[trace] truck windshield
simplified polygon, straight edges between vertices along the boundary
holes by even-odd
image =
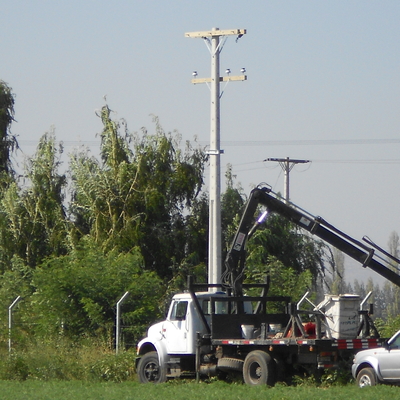
[[[399,349],[400,347],[400,334],[398,334],[394,339],[393,341],[390,341],[390,348],[393,349]]]

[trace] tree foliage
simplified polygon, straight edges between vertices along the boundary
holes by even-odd
[[[335,264],[335,268],[332,272],[332,277],[328,280],[331,294],[341,294],[346,292],[345,285],[346,287],[345,280],[345,256],[340,250],[333,248],[332,252]]]
[[[24,312],[19,316],[25,330],[41,336],[60,335],[75,337],[98,336],[113,344],[116,303],[127,290],[130,294],[124,305],[124,324],[131,326],[129,334],[136,341],[150,322],[161,316],[163,307],[172,293],[185,287],[187,275],[195,275],[198,281],[206,281],[208,250],[208,194],[202,191],[204,168],[207,158],[203,149],[188,142],[183,146],[178,132],[168,133],[163,130],[158,119],[154,118],[154,134],[144,129],[133,134],[129,131],[125,120],[115,121],[107,104],[98,114],[102,124],[99,159],[83,148],[71,154],[69,166],[61,174],[63,147],[57,144],[54,129],[42,136],[35,154],[25,162],[24,182],[8,180],[0,197],[0,300],[9,303],[18,295],[24,296]],[[263,281],[266,272],[271,276],[273,294],[300,296],[324,270],[326,259],[325,248],[282,218],[274,215],[263,230],[258,231],[249,244],[248,281]],[[226,250],[230,245],[246,198],[240,185],[235,186],[232,168],[228,166],[226,189],[221,200],[223,242]],[[9,103],[3,109],[8,111],[4,133],[10,141],[9,125],[13,119],[14,100],[8,87],[0,85],[8,96]]]
[[[117,302],[125,292],[129,291],[130,295],[125,306],[133,311],[127,314],[131,324],[136,326],[136,330],[141,332],[148,323],[158,317],[160,313],[157,300],[162,292],[161,282],[155,273],[145,271],[142,258],[139,249],[135,248],[129,253],[122,253],[114,251],[105,254],[91,239],[87,238],[81,242],[80,246],[67,255],[54,258],[48,260],[35,270],[32,281],[34,288],[31,306],[35,321],[34,329],[40,330],[40,334],[58,333],[74,336],[84,334],[88,329],[104,337],[112,337],[115,318],[115,307]]]
[[[324,276],[326,265],[331,262],[329,248],[322,242],[314,239],[288,220],[278,215],[271,215],[268,218],[264,228],[256,232],[253,236],[248,245],[248,276],[257,277],[258,281],[262,282],[260,271],[263,271],[264,275],[269,273],[276,276],[272,271],[279,264],[280,272],[284,275],[287,271],[290,275],[293,273],[299,277],[305,273],[311,280],[308,284],[308,288],[311,288],[312,284],[315,286],[319,277]]]
[[[0,244],[1,254],[0,258],[3,265],[3,270],[9,268],[11,259],[15,254],[27,263],[31,267],[35,267],[48,256],[64,254],[67,250],[66,242],[68,222],[65,215],[63,190],[66,184],[66,177],[58,172],[61,163],[60,158],[62,147],[57,149],[54,132],[43,134],[38,146],[36,154],[27,160],[25,167],[26,187],[20,188],[15,181],[4,192],[0,203],[1,221],[3,228],[0,233]]]
[[[13,169],[10,155],[18,146],[17,140],[11,133],[10,128],[11,124],[14,120],[14,103],[15,103],[13,91],[4,81],[0,80],[0,178],[3,185],[8,181],[9,176],[13,174]]]
[[[179,136],[165,133],[156,118],[155,122],[156,134],[150,134],[145,130],[140,134],[129,134],[125,122],[119,123],[111,120],[109,107],[104,106],[101,115],[104,129],[101,135],[101,151],[102,163],[84,153],[75,154],[71,164],[74,194],[71,209],[78,235],[90,234],[105,251],[117,248],[125,252],[136,246],[140,247],[147,268],[155,271],[164,277],[171,277],[170,268],[173,262],[182,260],[185,256],[185,220],[184,211],[191,206],[202,186],[205,157],[201,149],[193,149],[188,142],[184,151],[179,150]],[[121,126],[125,128],[121,135]]]

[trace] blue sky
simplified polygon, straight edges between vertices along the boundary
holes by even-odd
[[[292,201],[313,214],[319,215],[357,239],[366,234],[385,248],[391,231],[400,232],[399,134],[400,66],[400,2],[387,0],[279,1],[206,1],[71,0],[45,1],[0,0],[0,47],[1,51],[0,78],[10,85],[16,95],[16,122],[12,128],[25,154],[31,156],[40,137],[54,125],[57,138],[65,144],[66,152],[64,162],[68,163],[68,153],[80,142],[96,151],[101,124],[94,111],[104,105],[104,94],[115,118],[126,118],[130,131],[138,131],[144,126],[153,131],[152,114],[158,116],[165,131],[178,130],[184,140],[192,140],[196,136],[202,145],[208,144],[210,132],[210,94],[206,85],[191,85],[190,80],[193,69],[202,77],[210,76],[210,55],[202,39],[185,39],[184,32],[209,30],[214,27],[222,29],[247,29],[247,34],[237,42],[233,37],[228,38],[221,54],[221,73],[228,67],[236,75],[243,66],[247,71],[248,81],[228,83],[221,101],[221,146],[225,151],[221,165],[232,164],[234,173],[246,193],[256,184],[267,182],[277,191],[283,191],[283,172],[277,164],[262,162],[268,157],[286,157],[312,160],[310,164],[295,166],[290,175]],[[355,267],[357,278],[365,276],[364,270]]]

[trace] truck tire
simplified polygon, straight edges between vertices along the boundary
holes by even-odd
[[[226,372],[237,371],[242,372],[243,368],[243,360],[233,358],[225,357],[220,359],[219,359],[217,365],[218,369],[224,372]]]
[[[167,381],[166,375],[166,371],[165,367],[160,366],[157,351],[153,351],[143,355],[138,364],[137,372],[139,381],[141,383],[163,383]]]
[[[373,368],[367,367],[368,368],[363,368],[357,375],[356,382],[359,387],[374,386],[377,384],[377,378],[375,372]]]
[[[243,367],[243,378],[245,383],[252,386],[265,385],[271,385],[274,383],[273,374],[273,361],[270,356],[270,355],[263,351],[257,350],[251,352],[246,356]]]

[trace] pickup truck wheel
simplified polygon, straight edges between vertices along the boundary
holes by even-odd
[[[262,351],[257,350],[249,353],[245,359],[243,367],[243,378],[245,383],[252,386],[265,385],[273,385],[273,361],[270,356],[266,353]]]
[[[160,366],[157,352],[153,351],[145,354],[143,356],[140,360],[138,364],[138,368],[137,372],[139,381],[141,383],[163,383],[167,381],[166,374],[166,370],[164,367]]]
[[[370,386],[374,386],[377,384],[377,380],[375,372],[373,368],[367,367],[368,368],[363,368],[357,375],[356,381],[358,386],[362,388],[363,387]]]

